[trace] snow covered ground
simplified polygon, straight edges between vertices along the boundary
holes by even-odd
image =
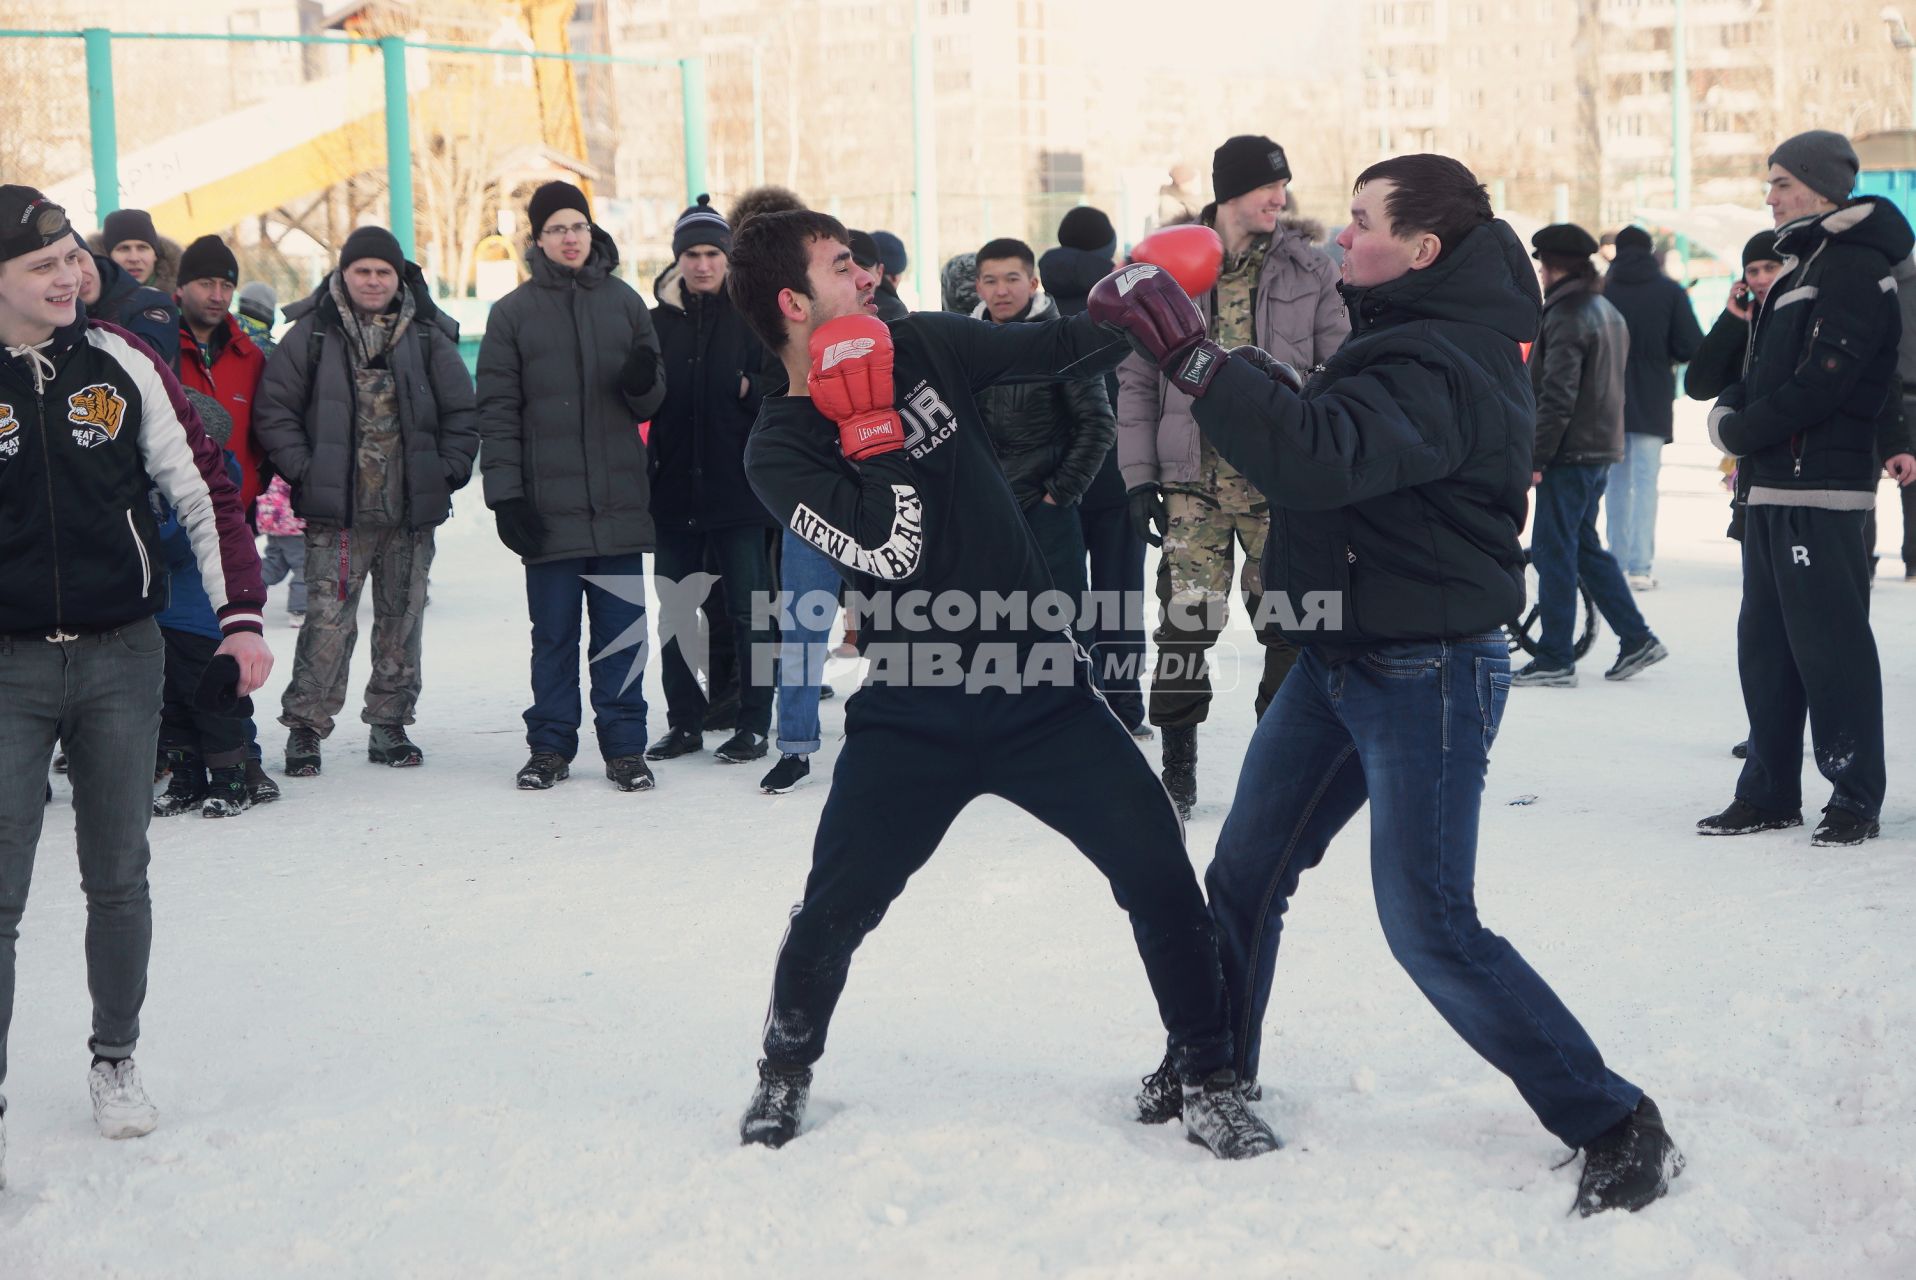
[[[319,780],[286,780],[284,801],[230,822],[171,819],[153,826],[156,943],[140,1061],[164,1120],[151,1138],[114,1144],[94,1135],[85,1098],[87,1010],[70,808],[60,779],[21,945],[10,1080],[8,1189],[0,1194],[0,1277],[906,1276],[1890,1277],[1916,1275],[1916,867],[1912,861],[1916,595],[1891,554],[1874,608],[1886,662],[1892,785],[1883,838],[1855,852],[1812,851],[1805,831],[1706,842],[1691,824],[1730,798],[1742,721],[1732,656],[1738,573],[1704,452],[1679,445],[1666,470],[1657,591],[1640,599],[1673,659],[1622,686],[1596,678],[1615,652],[1606,635],[1576,690],[1517,690],[1492,762],[1479,866],[1481,911],[1558,987],[1618,1068],[1654,1094],[1691,1162],[1670,1198],[1638,1216],[1567,1217],[1578,1172],[1508,1086],[1452,1036],[1390,959],[1374,920],[1361,815],[1305,883],[1288,925],[1265,1053],[1268,1116],[1289,1144],[1277,1155],[1233,1166],[1127,1115],[1136,1079],[1157,1064],[1162,1038],[1126,924],[1094,870],[1046,829],[998,802],[975,805],[858,957],[801,1139],[780,1153],[737,1147],[776,942],[802,881],[824,781],[779,799],[756,793],[760,767],[674,761],[654,794],[615,794],[588,747],[573,780],[549,794],[518,793],[527,637],[518,575],[471,493],[442,539],[429,620],[420,771],[368,766],[354,701]],[[1248,692],[1225,696],[1201,739],[1201,808],[1189,834],[1194,864],[1207,863],[1252,723]],[[281,663],[261,707],[275,710],[293,650],[276,591],[270,634]],[[274,769],[283,734],[266,724]]]

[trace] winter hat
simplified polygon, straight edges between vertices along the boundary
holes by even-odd
[[[672,246],[673,257],[678,257],[692,247],[704,245],[714,247],[729,257],[732,251],[732,233],[729,225],[718,211],[711,207],[709,194],[700,194],[696,203],[685,210],[675,224]]]
[[[224,448],[227,444],[233,431],[233,422],[229,411],[210,396],[193,388],[182,388],[189,403],[193,406],[207,435]]]
[[[177,278],[181,284],[202,279],[221,279],[237,285],[239,269],[236,257],[231,250],[217,235],[208,234],[195,239],[182,253]]]
[[[1116,232],[1108,216],[1099,209],[1089,206],[1079,206],[1068,211],[1061,220],[1057,229],[1058,242],[1062,247],[1099,254],[1116,255]]]
[[[1635,250],[1650,251],[1655,246],[1652,237],[1643,228],[1632,225],[1623,228],[1615,234],[1613,242],[1616,250],[1620,253],[1626,250]]]
[[[945,263],[941,278],[943,307],[946,311],[967,315],[977,308],[979,300],[976,290],[977,260],[974,252],[964,252],[954,256]]]
[[[181,313],[173,299],[161,290],[143,286],[132,291],[121,305],[120,320],[124,328],[151,347],[169,367],[177,370],[181,346]]]
[[[395,236],[385,228],[374,226],[362,226],[353,231],[347,239],[340,253],[339,268],[343,271],[354,263],[363,259],[371,258],[386,262],[403,276],[406,266],[404,254]]]
[[[559,181],[544,183],[535,191],[528,202],[527,211],[532,236],[536,238],[543,233],[546,223],[554,213],[567,209],[578,209],[590,221],[592,216],[586,195],[575,184]]]
[[[73,231],[64,208],[52,202],[37,189],[21,185],[7,184],[0,187],[0,261],[5,261],[52,246]]]
[[[237,309],[239,313],[269,327],[275,323],[278,309],[276,292],[271,285],[263,281],[253,281],[242,287],[238,293]]]
[[[872,231],[872,237],[888,278],[900,277],[908,269],[909,261],[904,243],[896,234],[884,230]]]
[[[879,265],[880,257],[876,244],[870,233],[860,230],[850,230],[848,234],[847,244],[857,265],[867,270]]]
[[[120,244],[129,241],[141,241],[157,248],[160,238],[148,211],[137,209],[121,209],[107,215],[103,225],[102,237],[109,252]]]
[[[1767,261],[1782,262],[1782,257],[1775,246],[1777,238],[1774,230],[1763,230],[1752,236],[1746,243],[1742,251],[1742,265],[1746,268],[1756,261]]]
[[[1859,169],[1859,159],[1849,140],[1841,134],[1826,130],[1811,130],[1791,137],[1778,146],[1768,159],[1768,163],[1780,166],[1829,201],[1840,204],[1848,199],[1854,187]]]
[[[1291,179],[1292,175],[1283,148],[1270,138],[1259,135],[1238,135],[1229,139],[1213,153],[1213,188],[1216,201],[1222,203],[1272,182]]]
[[[1598,252],[1599,246],[1597,240],[1581,227],[1573,224],[1551,224],[1534,233],[1531,239],[1534,251],[1533,258],[1548,253],[1572,257],[1587,257]]]

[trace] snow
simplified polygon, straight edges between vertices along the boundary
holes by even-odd
[[[776,945],[804,875],[844,701],[825,703],[827,745],[812,783],[783,798],[756,792],[761,765],[720,767],[708,755],[662,765],[656,793],[616,794],[587,745],[571,781],[546,794],[516,792],[528,652],[519,577],[472,494],[442,538],[428,618],[421,771],[366,765],[355,692],[319,780],[285,780],[283,802],[227,822],[170,819],[153,824],[156,937],[140,1064],[163,1117],[152,1137],[112,1144],[94,1134],[84,1090],[88,1017],[70,811],[60,779],[19,948],[0,1277],[950,1276],[1697,1277],[1911,1276],[1916,1269],[1916,977],[1912,972],[1912,803],[1893,787],[1881,839],[1855,851],[1811,850],[1805,830],[1705,841],[1690,826],[1730,798],[1742,721],[1732,650],[1738,576],[1705,452],[1679,445],[1667,455],[1657,591],[1639,599],[1674,657],[1621,686],[1597,678],[1615,651],[1606,634],[1575,689],[1516,690],[1492,762],[1478,863],[1481,910],[1557,987],[1619,1069],[1655,1096],[1690,1162],[1670,1197],[1637,1216],[1569,1217],[1578,1166],[1432,1012],[1390,958],[1374,921],[1362,814],[1305,881],[1288,923],[1265,1049],[1266,1114],[1289,1144],[1270,1158],[1224,1165],[1168,1127],[1133,1124],[1128,1099],[1163,1047],[1127,925],[1092,867],[1037,823],[995,801],[972,807],[858,956],[799,1140],[778,1153],[737,1146]],[[1248,689],[1237,689],[1203,732],[1193,863],[1207,863],[1251,726]],[[1873,607],[1885,649],[1891,761],[1916,748],[1908,644],[1916,600],[1892,552]],[[275,709],[293,652],[276,591],[270,635],[281,664],[261,706]],[[1828,789],[1805,762],[1812,813]],[[1900,534],[1892,498],[1882,543]]]

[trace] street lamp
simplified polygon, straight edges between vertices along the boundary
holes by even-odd
[[[1887,27],[1889,39],[1895,48],[1909,55],[1911,70],[1911,114],[1912,128],[1916,128],[1916,36],[1912,34],[1899,9],[1890,5],[1882,9],[1879,16]]]

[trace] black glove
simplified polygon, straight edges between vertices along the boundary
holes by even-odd
[[[205,667],[198,682],[193,699],[194,709],[216,717],[235,719],[250,719],[254,712],[252,699],[238,695],[240,672],[237,660],[230,655],[216,654]]]
[[[621,370],[619,384],[621,391],[629,397],[638,398],[650,392],[656,384],[659,365],[659,353],[652,347],[642,342],[636,342]]]
[[[529,557],[539,554],[546,533],[543,521],[527,499],[519,498],[502,501],[494,509],[500,540],[513,552],[523,557]]]
[[[1229,354],[1245,360],[1294,393],[1301,394],[1304,384],[1303,378],[1293,366],[1258,347],[1251,345],[1242,345],[1232,349]]]
[[[1162,490],[1156,484],[1144,484],[1130,490],[1128,498],[1129,516],[1134,531],[1147,545],[1162,546],[1164,532],[1168,530],[1168,510]]]

